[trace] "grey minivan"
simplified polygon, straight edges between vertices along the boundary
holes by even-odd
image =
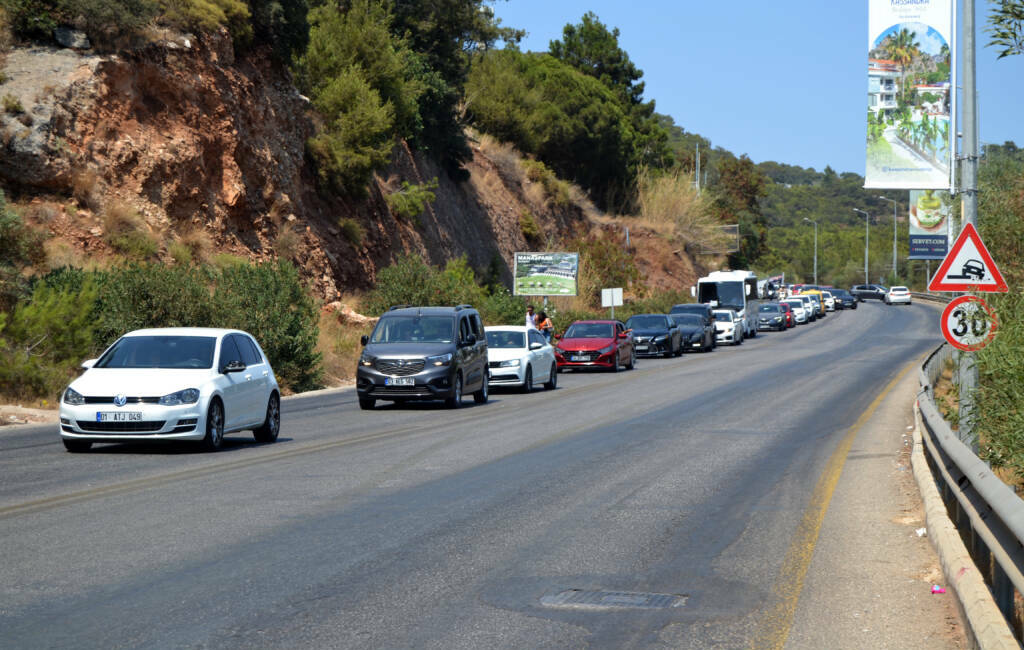
[[[415,400],[443,400],[448,408],[459,408],[465,393],[472,393],[476,403],[486,403],[488,399],[487,343],[479,313],[468,304],[454,307],[395,307],[382,315],[371,335],[362,337],[363,350],[357,366],[357,391],[360,407],[365,410],[373,409],[377,400],[400,402]]]

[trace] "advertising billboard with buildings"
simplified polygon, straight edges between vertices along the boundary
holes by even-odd
[[[944,259],[948,251],[950,219],[952,208],[949,192],[928,190],[911,190],[909,210],[909,252],[908,259]]]
[[[869,0],[867,147],[865,187],[885,189],[941,189],[950,187],[951,83],[950,64],[951,60],[952,0]]]
[[[514,256],[514,295],[529,296],[577,296],[577,281],[579,265],[579,253],[516,252]]]

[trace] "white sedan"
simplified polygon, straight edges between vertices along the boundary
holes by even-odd
[[[525,392],[530,392],[536,383],[543,382],[545,389],[555,389],[557,384],[557,366],[553,348],[538,330],[521,326],[493,326],[485,328],[488,349],[489,375],[489,386],[512,386],[519,387]]]
[[[270,363],[254,338],[243,331],[201,328],[166,328],[133,331],[120,338],[98,358],[83,362],[84,373],[67,387],[60,400],[60,435],[68,452],[86,452],[94,442],[147,442],[157,440],[200,441],[208,451],[221,449],[225,433],[251,429],[257,442],[275,442],[280,428],[280,390]]]
[[[782,301],[791,306],[794,316],[794,320],[796,324],[806,324],[808,321],[808,313],[805,304],[802,300],[796,298],[793,298]]]
[[[886,304],[898,304],[898,303],[910,305],[911,303],[911,295],[909,289],[904,286],[892,286],[885,295],[884,300]]]
[[[736,312],[728,309],[722,310],[714,310],[713,313],[715,319],[716,339],[719,343],[728,343],[732,345],[737,345],[742,344],[744,337],[744,325],[737,317]]]

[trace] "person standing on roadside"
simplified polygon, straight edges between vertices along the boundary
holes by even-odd
[[[549,344],[551,340],[553,331],[553,324],[544,311],[540,311],[536,317],[536,327],[545,338]]]
[[[528,304],[526,308],[525,324],[527,328],[537,329],[537,325],[536,316],[534,312],[534,308],[532,304]]]

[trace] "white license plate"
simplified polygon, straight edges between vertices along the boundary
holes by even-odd
[[[386,377],[385,380],[385,385],[390,386],[410,386],[415,385],[415,379],[411,377]]]
[[[127,422],[142,421],[142,412],[96,412],[96,422]]]
[[[635,347],[638,352],[644,352],[648,350],[648,346],[644,345],[639,345]]]
[[[583,355],[581,355],[570,356],[570,360],[574,362],[585,362],[589,361],[589,356]]]

